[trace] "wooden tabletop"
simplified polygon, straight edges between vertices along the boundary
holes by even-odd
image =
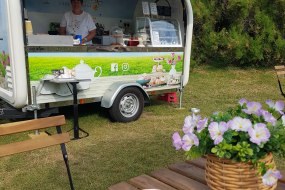
[[[205,164],[206,160],[202,158],[200,159],[173,164],[166,168],[160,169],[153,172],[148,175],[144,174],[126,181],[110,186],[107,190],[136,190],[141,189],[164,190],[202,190],[211,189],[207,185],[205,179]],[[279,180],[278,185],[276,190],[285,190],[285,175],[283,171],[283,179]]]

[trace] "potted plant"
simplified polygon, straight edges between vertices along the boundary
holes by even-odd
[[[285,116],[283,112],[284,104],[282,101],[273,102],[272,100],[266,100],[267,109],[263,109],[261,103],[241,99],[238,105],[225,112],[216,112],[209,118],[203,118],[199,115],[193,114],[185,118],[183,129],[184,135],[181,137],[177,131],[172,135],[173,145],[177,150],[181,149],[185,151],[187,158],[193,159],[202,156],[206,156],[206,179],[208,186],[214,189],[275,189],[278,179],[282,177],[280,173],[276,168],[272,155],[272,152],[282,158],[285,158]]]
[[[55,22],[51,22],[49,25],[49,29],[48,34],[51,35],[58,35],[58,31],[60,26],[60,24]]]

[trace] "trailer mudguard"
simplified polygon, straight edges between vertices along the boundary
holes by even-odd
[[[127,82],[121,81],[120,82],[116,82],[111,85],[106,91],[102,98],[101,103],[101,107],[108,108],[109,108],[112,106],[115,99],[121,90],[125,88],[132,87],[137,87],[142,93],[144,97],[145,103],[149,103],[149,96],[146,92],[142,87],[140,84],[133,82],[125,83]]]

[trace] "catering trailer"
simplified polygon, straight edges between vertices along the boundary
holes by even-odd
[[[0,97],[2,101],[0,111],[0,117],[16,117],[16,113],[24,113],[25,116],[32,111],[43,111],[56,107],[74,104],[74,94],[76,93],[76,103],[100,102],[101,106],[108,109],[113,120],[121,122],[128,122],[138,119],[142,112],[145,103],[149,102],[149,95],[180,91],[181,92],[189,80],[191,44],[192,39],[193,17],[190,0],[84,0],[83,9],[91,15],[96,25],[96,36],[92,41],[92,45],[80,44],[80,37],[58,35],[58,25],[65,11],[71,11],[70,0],[0,0]]]

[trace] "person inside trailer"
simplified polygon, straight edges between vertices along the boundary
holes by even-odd
[[[80,44],[92,44],[92,39],[95,37],[96,33],[96,27],[90,14],[82,10],[83,0],[71,0],[71,2],[72,10],[68,12],[65,13],[61,21],[59,33],[62,35],[74,35],[72,36],[80,35],[82,40]]]

